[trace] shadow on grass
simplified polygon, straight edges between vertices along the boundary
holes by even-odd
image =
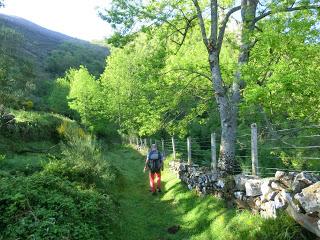
[[[173,240],[198,239],[205,240],[209,239],[222,240],[235,240],[276,239],[280,240],[291,239],[313,239],[306,235],[302,238],[301,228],[291,219],[284,215],[275,220],[265,220],[258,216],[254,215],[248,211],[240,211],[226,207],[226,203],[222,200],[211,196],[199,197],[193,191],[189,191],[186,186],[177,179],[176,175],[167,170],[163,172],[162,181],[164,192],[155,196],[151,196],[148,185],[148,173],[143,174],[144,158],[139,152],[131,148],[123,147],[110,154],[115,166],[118,168],[122,176],[122,189],[119,195],[119,200],[121,212],[121,233],[119,233],[120,239],[132,240],[136,239],[147,240]],[[174,234],[168,233],[168,228],[178,226],[178,231]]]

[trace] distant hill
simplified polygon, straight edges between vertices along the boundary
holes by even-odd
[[[53,51],[61,49],[62,45],[67,43],[73,45],[73,47],[82,49],[91,50],[95,54],[98,59],[104,61],[105,57],[109,54],[109,50],[107,48],[78,39],[53,31],[47,29],[22,18],[8,15],[0,14],[0,24],[12,29],[23,35],[24,39],[23,48],[21,49],[26,56],[35,57],[42,67],[46,64],[47,59],[52,52]],[[89,60],[85,59],[81,64],[85,65],[89,63],[91,59]],[[103,70],[101,68],[101,73]]]
[[[64,75],[65,71],[72,67],[79,67],[79,65],[83,65],[87,67],[91,73],[97,76],[102,73],[105,67],[105,59],[109,54],[109,50],[105,47],[94,44],[53,31],[47,29],[22,18],[0,14],[0,88],[5,89],[6,87],[11,88],[13,92],[20,88],[21,92],[25,91],[27,82],[31,90],[24,96],[33,95],[32,99],[41,97],[47,94],[49,87],[47,86],[51,80]],[[4,85],[13,80],[17,83],[14,87]],[[0,100],[7,97],[0,94]]]

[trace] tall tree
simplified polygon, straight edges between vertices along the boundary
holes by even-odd
[[[233,171],[235,160],[235,152],[237,127],[238,109],[241,98],[241,93],[245,86],[245,82],[242,73],[242,68],[248,63],[251,50],[253,49],[258,39],[255,35],[259,28],[261,31],[260,21],[271,16],[283,12],[287,12],[293,14],[297,11],[308,11],[317,16],[319,8],[319,0],[289,0],[285,1],[273,0],[257,1],[259,0],[243,0],[237,5],[236,1],[201,0],[183,1],[175,1],[167,0],[157,1],[113,0],[111,9],[107,10],[106,14],[101,13],[102,17],[109,22],[118,30],[118,34],[129,35],[133,32],[144,27],[151,26],[158,24],[166,24],[174,30],[180,38],[177,44],[182,45],[190,29],[194,26],[193,22],[197,21],[200,28],[203,43],[206,47],[211,74],[211,80],[215,98],[219,109],[221,124],[221,140],[219,160],[219,168],[224,171],[229,172]],[[226,29],[232,15],[240,10],[241,14],[237,19],[241,24],[238,43],[239,53],[237,67],[233,78],[230,85],[222,76],[221,71],[220,55],[222,46],[224,42]],[[290,14],[286,15],[289,19]]]

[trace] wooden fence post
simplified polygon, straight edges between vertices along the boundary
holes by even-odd
[[[217,134],[213,133],[211,135],[211,165],[212,171],[216,171],[217,170],[217,166],[216,149],[216,135]]]
[[[191,137],[188,137],[187,140],[187,144],[188,158],[188,165],[191,165],[192,164],[191,153]]]
[[[152,145],[152,138],[150,138],[149,142],[150,140],[150,149]]]
[[[253,123],[251,126],[251,149],[252,167],[252,175],[256,176],[257,174],[258,176],[258,142],[257,127],[256,123]]]
[[[147,139],[145,137],[144,142],[144,148],[147,148]]]
[[[129,142],[131,146],[132,144],[132,137],[129,137]]]
[[[139,146],[139,139],[140,138],[136,137],[136,145]]]
[[[174,136],[172,136],[172,144],[173,156],[174,162],[176,159],[176,154],[175,143]]]
[[[161,139],[162,149],[162,154],[164,158],[165,156],[165,146],[164,141],[165,140]]]

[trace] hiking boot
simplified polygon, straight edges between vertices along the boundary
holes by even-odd
[[[158,188],[158,192],[161,193],[162,192],[161,188]]]

